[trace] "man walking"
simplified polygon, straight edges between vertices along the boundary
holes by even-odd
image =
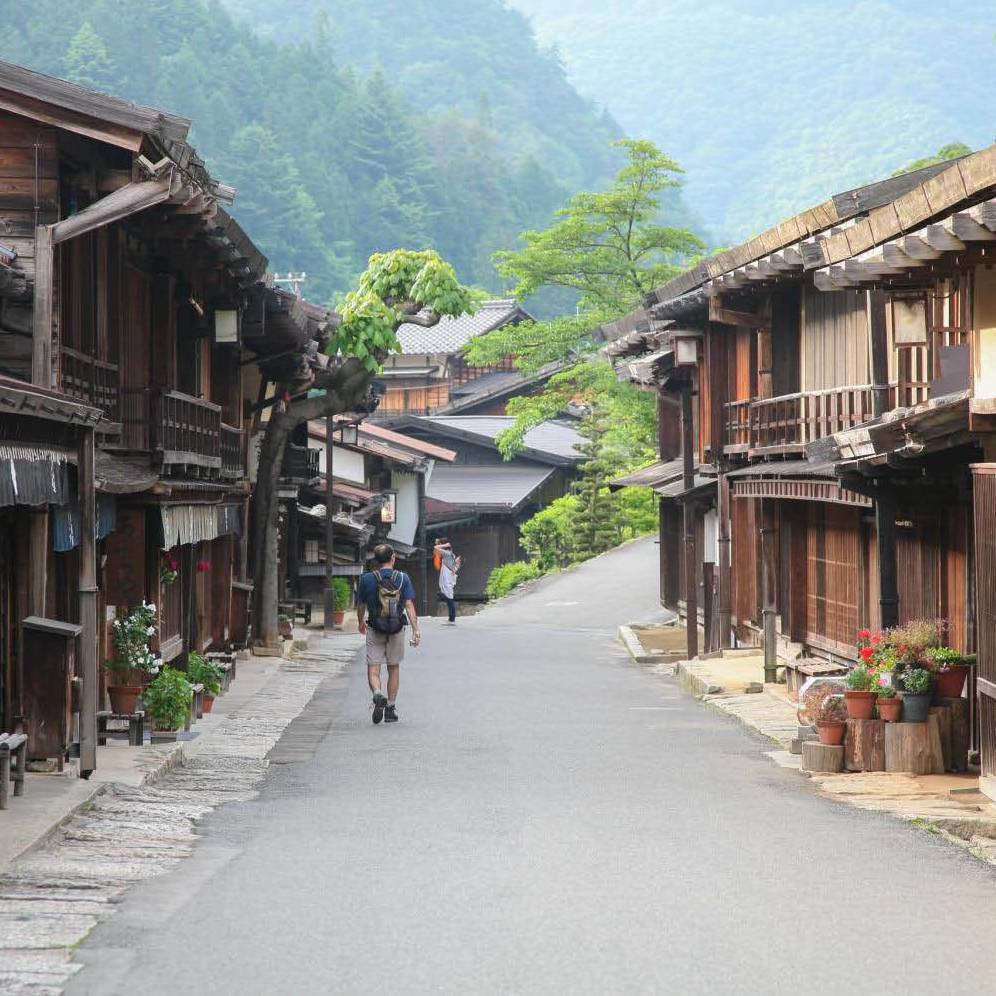
[[[373,697],[373,723],[398,721],[396,706],[400,677],[400,667],[405,651],[405,626],[412,626],[411,646],[419,646],[420,636],[413,585],[408,575],[395,569],[395,550],[385,542],[375,547],[373,553],[376,569],[361,576],[357,592],[358,631],[366,637],[366,657],[369,687]],[[388,673],[387,695],[382,694],[381,669],[386,664]]]
[[[455,586],[462,559],[454,554],[452,547],[445,537],[441,537],[435,542],[434,559],[438,558],[439,582],[440,597],[446,602],[448,610],[448,621],[449,625],[455,625],[456,617]]]

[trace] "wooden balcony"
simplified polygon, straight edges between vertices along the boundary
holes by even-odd
[[[288,443],[285,447],[281,470],[281,484],[286,485],[305,485],[317,479],[320,475],[320,450],[305,446],[301,446]]]
[[[219,476],[223,467],[221,438],[222,434],[221,407],[211,402],[173,391],[152,391],[151,448],[165,466],[181,466],[201,469],[207,472],[204,476]]]
[[[103,410],[106,421],[120,422],[119,366],[115,364],[97,359],[64,346],[61,351],[61,386],[64,393],[84,403]]]
[[[245,476],[242,455],[242,431],[222,422],[220,428],[221,456],[222,461],[221,472],[222,478],[229,480],[238,480]]]
[[[726,405],[725,436],[725,452],[730,453],[759,452],[769,454],[786,454],[800,452],[811,442],[854,427],[872,418],[872,392],[869,384],[825,390],[802,392],[766,399],[741,400]]]

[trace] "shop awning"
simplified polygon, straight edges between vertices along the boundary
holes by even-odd
[[[214,540],[223,535],[241,534],[241,518],[238,505],[233,504],[213,505],[178,504],[161,506],[163,533],[163,549],[168,550],[178,546]]]

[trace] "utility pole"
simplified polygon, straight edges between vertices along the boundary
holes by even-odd
[[[334,518],[333,471],[334,467],[333,418],[329,416],[326,420],[326,504],[325,543],[326,553],[323,628],[326,633],[333,631],[333,620],[335,608],[335,599],[333,583],[334,575],[334,559],[333,555],[334,537]]]
[[[681,383],[681,415],[684,495],[683,506],[684,551],[685,561],[685,591],[687,638],[687,655],[690,660],[698,656],[698,616],[695,523],[694,506],[691,499],[691,493],[694,487],[694,472],[695,464],[692,401],[692,380],[690,376]]]

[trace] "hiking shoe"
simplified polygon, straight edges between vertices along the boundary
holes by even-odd
[[[385,708],[387,704],[387,698],[381,693],[377,693],[373,696],[374,710],[373,708],[372,720],[374,724],[379,724],[384,718]]]
[[[387,723],[397,722],[399,718],[397,714],[395,706],[388,705],[385,712],[384,721]]]

